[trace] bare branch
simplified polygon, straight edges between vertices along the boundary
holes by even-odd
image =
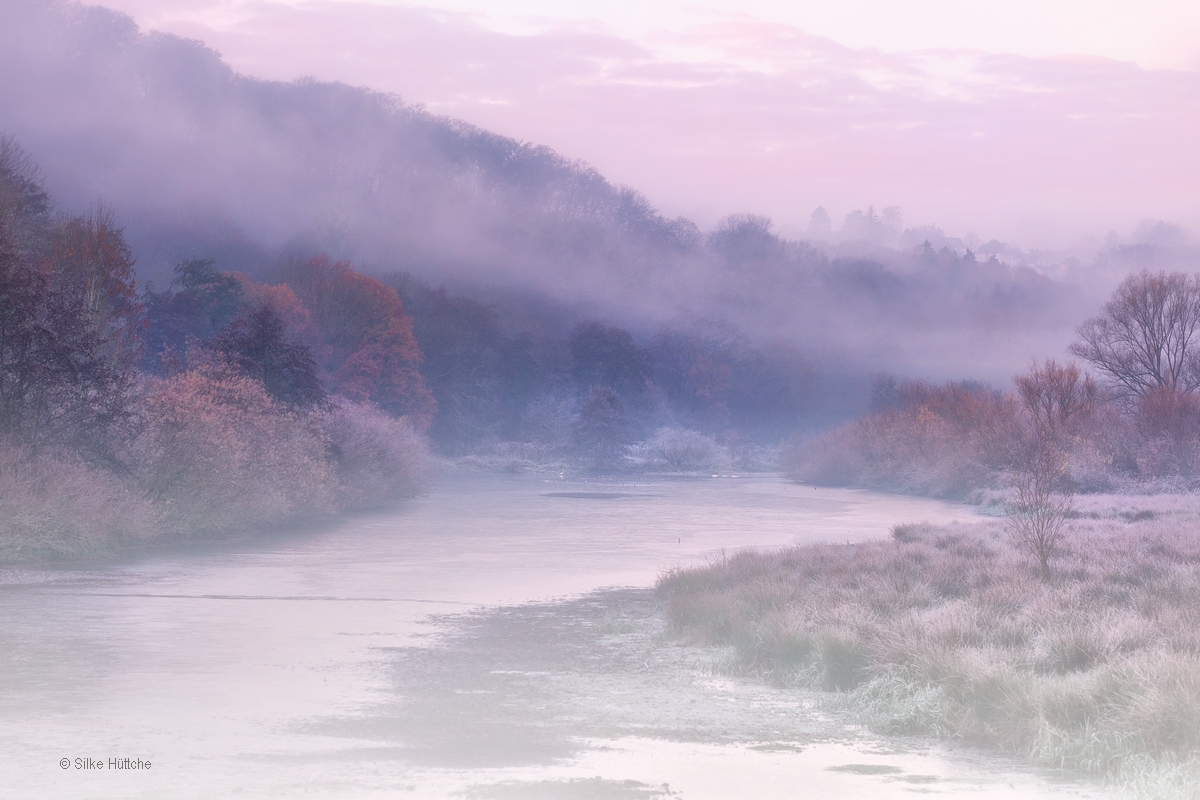
[[[1129,277],[1119,285],[1100,316],[1085,321],[1078,330],[1079,340],[1069,347],[1071,353],[1091,363],[1106,376],[1118,394],[1128,397],[1140,397],[1156,389],[1164,388],[1172,391],[1193,392],[1200,388],[1200,354],[1196,341],[1200,327],[1200,280],[1194,275],[1144,271]]]

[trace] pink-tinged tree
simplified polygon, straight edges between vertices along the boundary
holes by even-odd
[[[242,373],[260,381],[266,391],[273,399],[293,408],[310,408],[325,403],[325,393],[310,349],[301,343],[289,339],[285,321],[269,300],[252,306],[236,318],[210,345]]]
[[[309,311],[290,286],[286,284],[270,285],[256,282],[241,273],[234,273],[234,277],[242,288],[243,310],[265,304],[269,305],[282,320],[289,339],[308,348],[318,363],[323,363],[328,356],[328,349],[322,340],[320,332]]]
[[[110,209],[100,205],[92,214],[65,219],[55,232],[52,265],[56,289],[68,300],[77,304],[95,340],[97,353],[123,374],[133,374],[142,348],[143,309],[137,293],[134,271],[135,259]]]
[[[333,510],[336,481],[323,436],[307,415],[293,411],[270,396],[262,383],[219,358],[167,378],[151,380],[143,403],[144,431],[134,444],[141,481],[148,497],[161,509],[163,524],[169,533],[187,535],[208,529],[235,530]]]

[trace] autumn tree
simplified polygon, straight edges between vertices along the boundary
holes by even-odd
[[[53,388],[63,382],[70,373],[71,362],[61,348],[54,329],[63,309],[52,300],[47,274],[36,266],[37,256],[35,241],[48,227],[50,200],[42,188],[32,161],[9,137],[0,140],[0,436],[23,439],[35,437],[43,409],[53,404]]]
[[[1095,410],[1099,397],[1099,391],[1093,379],[1084,373],[1074,363],[1060,364],[1051,358],[1039,365],[1035,364],[1026,374],[1015,376],[1014,381],[1024,408],[1033,426],[1034,434],[1051,441],[1056,441],[1073,426]]]
[[[245,285],[234,275],[216,270],[214,259],[184,259],[175,268],[175,278],[167,289],[157,292],[150,288],[146,291],[147,324],[146,339],[148,344],[144,365],[151,371],[162,371],[166,365],[176,363],[185,354],[190,341],[205,342],[217,335],[242,311],[246,301]]]
[[[116,222],[111,209],[101,205],[88,215],[65,218],[54,232],[54,246],[51,258],[54,289],[81,314],[93,348],[91,356],[103,360],[112,380],[127,385],[136,375],[137,363],[143,349],[144,309],[137,292],[132,250],[125,240],[123,230]]]
[[[336,485],[327,445],[306,416],[293,413],[269,396],[261,382],[219,360],[214,359],[164,379],[152,381],[144,401],[145,429],[135,442],[141,482],[148,497],[162,510],[161,524],[172,533],[185,534],[204,529],[233,530],[333,510]]]
[[[50,295],[47,277],[23,257],[8,231],[0,231],[0,432],[5,438],[35,442],[47,427],[47,418],[58,404],[58,397],[72,376],[74,363],[70,353],[63,347],[64,337],[71,338],[72,331],[59,324],[67,320],[73,330],[75,321],[66,319],[65,309]]]
[[[610,387],[596,387],[589,394],[583,405],[575,422],[573,432],[576,446],[580,454],[598,471],[607,471],[620,467],[625,445],[629,442],[624,406],[619,395]]]
[[[511,332],[493,305],[451,295],[443,288],[434,289],[409,273],[399,273],[383,279],[397,291],[413,321],[413,331],[423,357],[420,373],[437,402],[438,412],[428,434],[448,450],[469,447],[488,437],[518,437],[524,421],[524,414],[536,392],[549,382],[545,367],[533,349],[535,345],[527,332]]]
[[[726,322],[709,319],[690,321],[686,328],[666,328],[653,338],[652,345],[656,380],[665,390],[673,405],[687,416],[690,423],[717,430],[725,428],[730,420],[728,401],[733,384],[733,371],[745,352],[745,338],[736,327]]]
[[[1117,288],[1100,315],[1085,322],[1078,329],[1079,338],[1070,348],[1071,353],[1089,362],[1107,378],[1116,392],[1130,398],[1142,397],[1155,390],[1190,393],[1200,388],[1200,343],[1196,340],[1200,327],[1200,278],[1188,274],[1143,271],[1125,279]]]
[[[572,364],[572,373],[577,383],[584,391],[605,385],[628,399],[644,393],[650,374],[649,353],[636,344],[631,333],[622,328],[589,321],[577,325],[569,335],[568,343]]]
[[[331,390],[352,400],[372,402],[395,416],[409,416],[421,430],[428,429],[436,409],[436,402],[426,387],[419,371],[422,355],[413,335],[411,321],[395,291],[378,280],[355,272],[346,261],[332,263],[323,255],[304,261],[293,261],[281,267],[281,277],[295,291],[311,314],[329,352],[322,367]]]

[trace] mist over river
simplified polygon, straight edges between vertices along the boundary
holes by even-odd
[[[880,539],[897,523],[970,521],[970,508],[932,500],[801,486],[772,475],[581,482],[542,475],[452,474],[444,475],[428,495],[388,510],[344,517],[331,525],[266,535],[238,543],[162,549],[95,564],[12,568],[0,571],[0,730],[4,797],[269,797],[691,798],[898,797],[917,791],[977,797],[1100,796],[1095,787],[998,758],[917,740],[888,741],[864,732],[794,692],[715,676],[710,666],[721,654],[664,642],[650,587],[663,569],[697,563],[740,548]],[[108,768],[109,758],[149,761],[148,770]],[[106,766],[87,770],[87,758]]]

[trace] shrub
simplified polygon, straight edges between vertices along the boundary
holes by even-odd
[[[191,371],[151,383],[143,401],[144,432],[135,446],[134,455],[146,494],[159,511],[164,529],[173,536],[210,530],[227,531],[278,523],[305,515],[328,512],[334,508],[337,483],[323,434],[310,418],[271,399],[259,382],[237,373],[219,361],[210,361]]]
[[[338,505],[343,508],[360,508],[372,506],[390,500],[412,496],[425,487],[431,474],[432,459],[426,441],[405,418],[394,419],[370,404],[357,404],[341,398],[319,416],[320,427],[326,438],[336,471]]]
[[[730,467],[730,458],[724,449],[711,437],[694,430],[666,427],[661,429],[641,448],[649,466],[685,471],[704,470],[726,468]]]
[[[783,456],[783,468],[793,479],[823,485],[850,485],[889,491],[961,498],[973,489],[994,485],[997,472],[1010,463],[1020,436],[1016,402],[1010,397],[972,384],[954,383],[937,386],[913,381],[896,388],[894,403],[811,441],[790,447]]]
[[[111,474],[92,468],[77,460],[44,452],[35,456],[26,449],[0,444],[0,561],[17,561],[74,559],[98,556],[118,548],[152,540],[155,530],[155,515],[149,504],[139,493]]]

